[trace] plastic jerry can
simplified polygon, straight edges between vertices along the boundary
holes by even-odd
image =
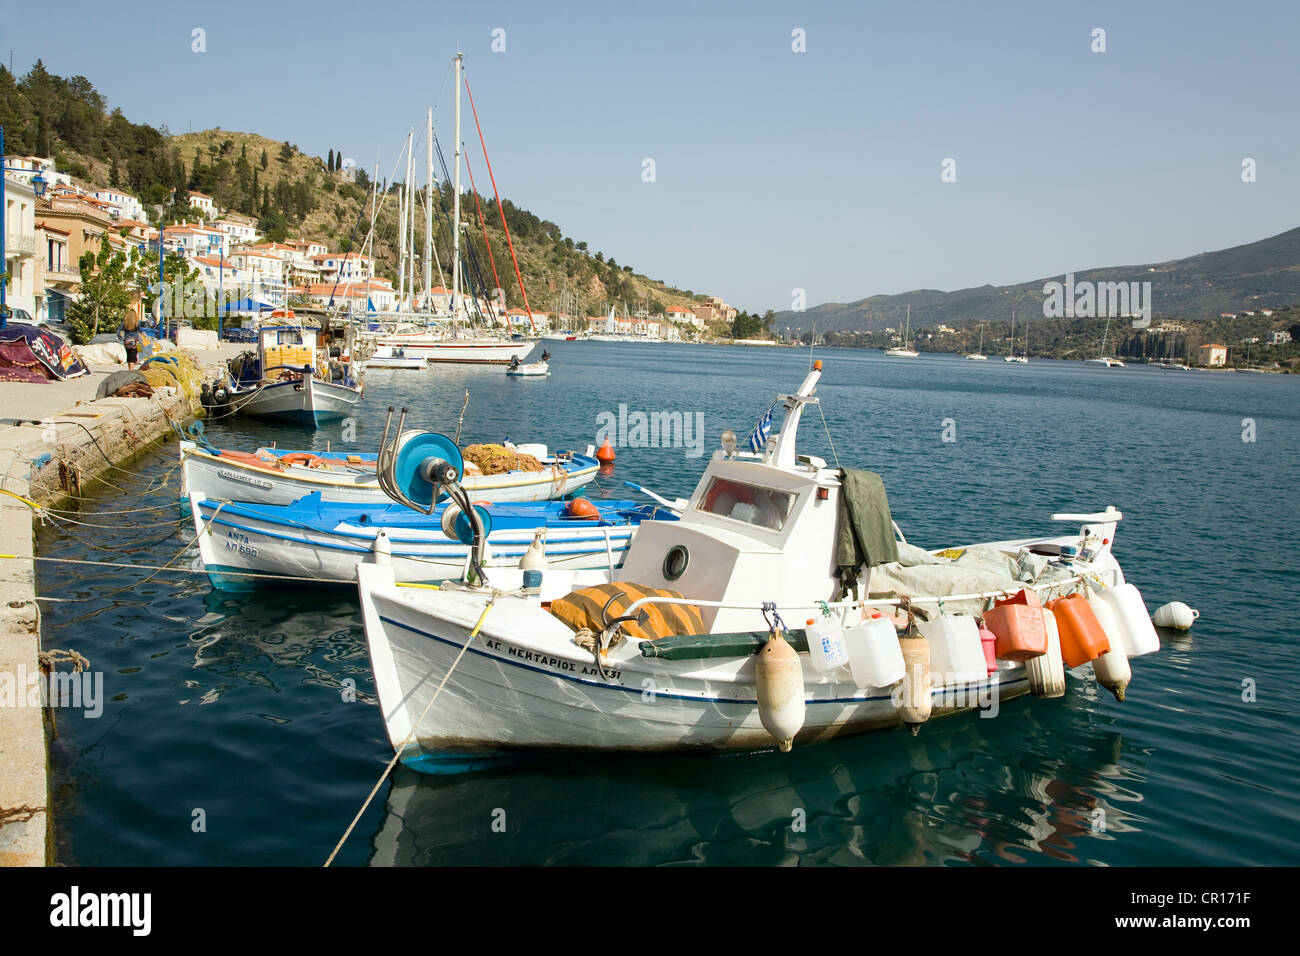
[[[1026,669],[1032,695],[1044,698],[1054,698],[1063,696],[1066,690],[1064,664],[1062,658],[1060,641],[1055,615],[1049,610],[1043,610],[1043,616],[1047,637],[1047,649],[1044,653],[1025,662]]]
[[[1084,595],[1079,593],[1074,593],[1049,602],[1047,606],[1055,615],[1064,663],[1070,667],[1076,667],[1093,660],[1109,650],[1109,642],[1106,634]]]
[[[979,626],[979,633],[988,673],[992,674],[998,670],[996,647],[997,636],[985,626]]]
[[[1043,654],[1047,648],[1047,634],[1041,608],[1036,604],[1008,603],[997,605],[984,613],[984,625],[996,638],[995,652],[998,658],[1009,660],[1024,661]]]
[[[1142,596],[1134,585],[1126,584],[1104,589],[1097,596],[1110,605],[1115,614],[1120,639],[1129,658],[1159,651],[1160,641],[1148,613]]]
[[[918,630],[929,641],[931,654],[931,669],[942,684],[959,683],[986,680],[988,672],[978,628],[974,618],[966,615],[941,615],[929,621],[918,622]]]
[[[888,687],[905,677],[905,665],[895,626],[890,618],[877,617],[868,619],[844,631],[844,641],[854,682],[859,688],[870,687]]]
[[[810,661],[816,671],[827,672],[849,663],[849,657],[844,645],[843,632],[837,619],[832,616],[823,616],[818,619],[808,619],[805,631],[809,649]]]

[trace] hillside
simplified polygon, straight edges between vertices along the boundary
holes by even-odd
[[[1300,227],[1275,236],[1243,245],[1166,262],[1101,268],[1074,272],[1075,282],[1151,281],[1152,315],[1157,318],[1208,319],[1225,312],[1277,308],[1300,301]],[[773,325],[803,331],[815,326],[819,330],[869,331],[900,327],[910,303],[913,329],[926,325],[989,322],[1008,323],[1013,307],[1020,320],[1043,321],[1044,283],[1064,279],[1060,274],[1013,285],[976,287],[949,292],[926,289],[891,296],[876,295],[848,303],[824,303],[800,313],[778,312]]]
[[[82,186],[119,186],[139,196],[153,221],[173,222],[196,216],[188,204],[188,192],[195,189],[213,197],[219,207],[253,216],[268,239],[299,237],[325,242],[334,251],[361,246],[370,224],[370,183],[361,169],[354,184],[346,183],[327,157],[305,155],[293,145],[255,134],[217,129],[174,136],[145,124],[133,124],[118,110],[112,110],[86,77],[63,78],[48,72],[40,61],[19,80],[0,65],[0,124],[5,127],[9,154],[50,156]],[[651,278],[563,233],[559,226],[503,199],[502,203],[532,309],[543,313],[560,309],[572,315],[604,314],[610,306],[661,313],[667,305],[694,306],[706,297]],[[480,196],[496,277],[485,249],[472,193],[461,199],[466,241],[487,289],[500,282],[511,308],[523,306],[495,201]],[[386,184],[391,191],[380,199],[373,249],[379,272],[396,282],[398,275],[398,202],[395,184]],[[451,253],[449,217],[451,198],[449,186],[436,198],[434,243],[449,285]],[[423,210],[416,214],[416,249],[424,249]]]

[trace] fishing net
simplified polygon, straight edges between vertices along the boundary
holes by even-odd
[[[466,446],[461,453],[466,460],[477,466],[484,475],[494,475],[514,471],[538,472],[544,470],[544,465],[534,456],[513,451],[500,444],[485,443]]]
[[[150,386],[156,388],[168,386],[177,387],[186,398],[193,399],[197,397],[202,383],[202,372],[198,364],[190,354],[182,351],[165,355],[156,355],[141,366],[140,371]]]

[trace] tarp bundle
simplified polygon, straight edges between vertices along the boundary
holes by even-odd
[[[10,323],[0,330],[0,344],[6,348],[0,355],[0,380],[15,381],[46,381],[52,378],[62,380],[90,373],[70,346],[58,335],[46,329],[21,323]]]

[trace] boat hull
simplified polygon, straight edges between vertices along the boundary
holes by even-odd
[[[380,488],[373,468],[360,474],[290,465],[284,472],[260,467],[249,462],[216,456],[190,443],[182,446],[182,494],[197,493],[206,498],[275,505],[287,505],[313,492],[320,492],[325,501],[363,505],[386,505],[392,503]],[[599,464],[594,458],[575,456],[570,462],[560,464],[562,476],[551,468],[538,472],[511,472],[499,475],[466,477],[462,482],[472,500],[494,502],[531,502],[557,499],[578,492],[598,475]]]
[[[476,364],[507,364],[516,357],[522,361],[533,349],[533,342],[508,342],[443,339],[434,340],[396,336],[390,336],[379,339],[379,346],[401,347],[407,354],[437,363]]]
[[[421,528],[396,530],[379,525],[361,526],[354,523],[311,523],[248,505],[205,499],[191,492],[189,498],[202,564],[214,588],[241,591],[265,584],[280,586],[292,584],[348,585],[355,580],[357,564],[373,556],[376,537],[381,530],[387,533],[391,546],[391,564],[400,581],[430,584],[461,577],[468,569],[469,547],[442,534],[433,516]],[[548,530],[545,548],[549,566],[556,569],[616,568],[620,565],[635,530],[635,524],[592,525]],[[489,557],[484,567],[516,567],[532,541],[535,527],[489,533]]]
[[[416,601],[390,589],[366,587],[365,573],[386,569],[362,567],[362,605],[376,687],[391,743],[409,767],[436,772],[448,758],[532,750],[643,751],[714,751],[768,749],[774,745],[757,712],[753,657],[715,661],[667,661],[635,655],[607,663],[602,678],[588,652],[567,641],[510,631],[510,609],[490,612],[479,635],[461,655],[486,596],[465,605],[461,618],[434,620],[422,614]],[[843,671],[840,678],[807,683],[805,724],[795,739],[802,744],[901,725],[889,688],[857,688]],[[1002,702],[1029,692],[1024,665],[1008,665],[984,681],[933,689],[934,717],[978,709],[995,697]],[[432,698],[449,670],[451,675],[436,700]]]
[[[313,428],[349,417],[362,396],[361,389],[335,383],[328,383],[309,377],[299,381],[276,382],[258,387],[245,393],[237,392],[230,399],[231,405],[240,413],[248,416],[297,423]]]

